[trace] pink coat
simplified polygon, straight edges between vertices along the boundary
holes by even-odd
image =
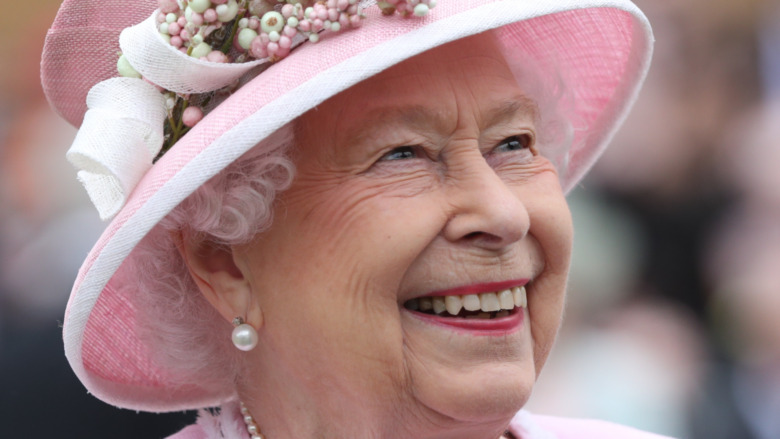
[[[510,423],[510,430],[517,439],[671,439],[665,437],[603,421],[583,419],[576,419],[534,415],[521,410]],[[208,412],[201,412],[197,423],[186,428],[167,439],[249,439],[244,423],[235,404],[227,404],[219,415],[214,415]]]

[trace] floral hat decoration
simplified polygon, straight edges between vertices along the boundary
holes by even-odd
[[[277,130],[330,97],[406,59],[446,43],[493,29],[506,56],[516,61],[531,58],[545,76],[563,82],[571,104],[562,109],[574,124],[570,145],[558,162],[563,190],[570,190],[599,156],[631,107],[649,67],[653,38],[647,18],[628,0],[438,0],[248,0],[64,0],[46,40],[42,61],[42,83],[48,99],[57,112],[80,129],[67,155],[100,215],[110,223],[82,265],[72,291],[64,321],[65,352],[73,370],[92,394],[116,406],[149,411],[170,411],[218,405],[233,395],[197,385],[171,385],[172,372],[156,362],[153,349],[142,342],[136,332],[136,312],[128,298],[134,281],[127,269],[147,233],[197,188],[253,147],[264,148],[264,141]]]

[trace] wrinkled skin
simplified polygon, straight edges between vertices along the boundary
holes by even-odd
[[[554,340],[561,316],[572,241],[570,214],[553,165],[536,150],[535,106],[523,94],[491,35],[480,35],[443,46],[396,66],[336,96],[300,118],[294,155],[297,172],[292,187],[277,198],[274,224],[248,244],[233,248],[227,257],[212,254],[194,271],[203,292],[226,319],[243,314],[259,332],[260,344],[246,356],[246,372],[238,384],[240,397],[247,403],[267,438],[498,438],[516,411],[523,407]],[[430,324],[402,307],[405,300],[438,290],[480,283],[529,278],[527,317],[519,330],[500,336],[476,335]],[[510,148],[507,138],[523,139],[521,148]]]

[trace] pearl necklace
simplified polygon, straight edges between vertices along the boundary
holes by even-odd
[[[249,433],[251,439],[266,439],[264,435],[260,433],[259,428],[256,423],[253,417],[243,402],[240,402],[240,410],[247,428],[247,432]]]
[[[256,423],[253,417],[243,402],[240,402],[240,410],[247,428],[249,434],[251,439],[267,439],[264,435],[260,433],[259,428]],[[507,430],[503,435],[497,439],[514,439],[515,437],[512,433]]]

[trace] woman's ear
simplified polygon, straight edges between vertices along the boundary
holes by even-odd
[[[205,237],[179,230],[173,238],[193,280],[205,298],[227,321],[232,322],[235,317],[247,318],[247,323],[258,329],[261,323],[249,320],[248,315],[255,317],[259,314],[251,311],[249,307],[253,306],[252,289],[248,279],[235,262],[233,247],[216,243]]]

